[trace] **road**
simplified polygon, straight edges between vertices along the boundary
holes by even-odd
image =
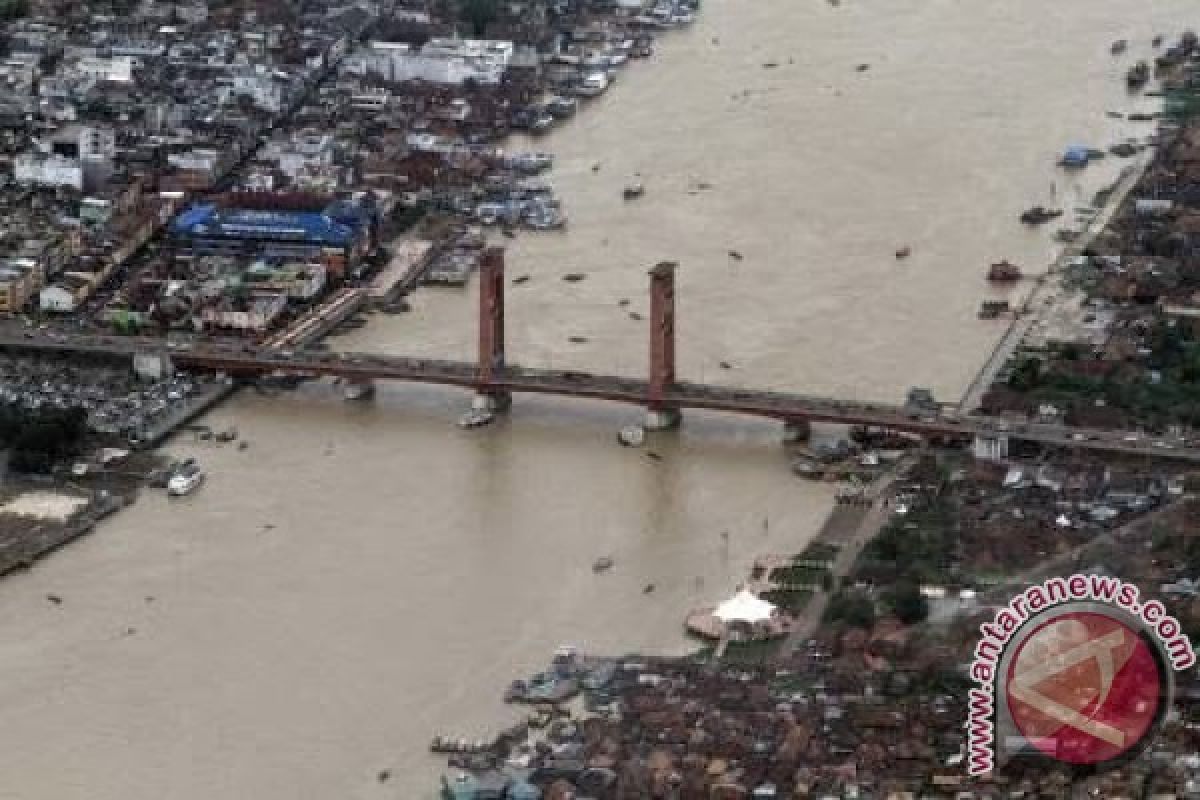
[[[532,393],[598,399],[646,407],[650,388],[646,381],[626,377],[506,365],[495,371],[491,380],[483,382],[476,364],[469,362],[366,354],[264,348],[247,344],[208,341],[182,344],[164,343],[161,339],[89,335],[68,335],[39,330],[9,331],[0,331],[0,349],[131,358],[139,353],[169,356],[179,367],[249,376],[277,373],[319,377],[331,376],[359,382],[391,380],[437,384],[486,392]],[[979,436],[1019,440],[1080,450],[1200,463],[1200,440],[1155,439],[1128,432],[1020,422],[981,416],[961,417],[954,413],[916,413],[897,405],[849,402],[801,394],[678,382],[665,393],[665,404],[679,408],[735,413],[786,421],[793,420],[866,426],[967,440]]]

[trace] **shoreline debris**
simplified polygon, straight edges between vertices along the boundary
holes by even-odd
[[[1027,210],[1020,215],[1020,221],[1025,224],[1033,226],[1040,225],[1062,216],[1063,212],[1061,209],[1048,209],[1042,206],[1038,205]]]

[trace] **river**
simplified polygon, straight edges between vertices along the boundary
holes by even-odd
[[[686,650],[680,622],[690,606],[724,599],[758,553],[797,551],[818,529],[832,492],[790,476],[772,424],[693,416],[679,433],[655,436],[645,451],[617,447],[613,435],[634,410],[518,396],[512,416],[487,429],[466,433],[453,425],[469,398],[451,391],[383,386],[374,404],[345,404],[328,385],[274,397],[245,392],[210,417],[213,427],[237,425],[249,449],[177,439],[168,449],[198,456],[211,474],[202,492],[178,502],[151,493],[93,535],[0,584],[0,797],[39,800],[422,798],[430,796],[440,764],[424,752],[433,733],[479,736],[510,719],[499,697],[511,678],[539,667],[560,642],[604,652]],[[1149,105],[1126,96],[1121,76],[1155,32],[1176,34],[1191,2],[891,0],[887,1],[710,0],[693,28],[665,37],[652,63],[633,63],[610,92],[537,146],[557,154],[554,182],[572,218],[569,233],[520,236],[508,250],[509,273],[531,278],[509,292],[510,358],[523,363],[642,374],[647,330],[626,312],[646,310],[646,268],[662,259],[679,261],[680,371],[687,378],[895,401],[913,384],[957,400],[1004,327],[976,320],[987,264],[1005,257],[1035,272],[1055,253],[1049,230],[1025,231],[1015,217],[1033,203],[1081,205],[1117,173],[1115,158],[1070,178],[1053,167],[1065,144],[1103,147],[1150,127],[1105,116]],[[396,353],[472,357],[475,300],[468,291],[421,290],[412,315],[381,317],[337,345]],[[639,172],[646,196],[626,203],[620,190]],[[1130,54],[1116,59],[1107,50],[1118,37],[1131,39]],[[610,573],[592,574],[592,561],[607,554],[616,562]],[[579,284],[560,280],[567,271],[587,274]]]

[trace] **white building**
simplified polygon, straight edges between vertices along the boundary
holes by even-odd
[[[221,155],[216,150],[205,148],[195,148],[182,153],[168,154],[167,159],[168,165],[177,169],[201,172],[208,172],[214,169]]]
[[[86,273],[68,272],[62,276],[54,283],[42,289],[39,293],[39,307],[42,311],[56,313],[71,313],[78,309],[91,294],[95,286],[95,276]]]
[[[32,185],[52,187],[67,186],[82,191],[84,184],[84,170],[80,161],[59,156],[32,152],[19,155],[13,161],[13,175],[16,182],[22,185]]]
[[[391,96],[389,91],[385,89],[369,89],[352,94],[350,100],[351,107],[357,110],[380,112],[386,108]]]
[[[276,75],[260,66],[258,68],[238,70],[233,77],[233,90],[236,95],[249,97],[255,106],[269,113],[279,113],[283,108],[286,94],[284,84],[277,79]]]
[[[81,58],[75,66],[81,74],[99,80],[121,82],[130,82],[133,78],[133,71],[138,62],[133,56],[117,56],[106,58],[92,56]]]
[[[512,41],[449,39],[432,39],[417,52],[407,43],[373,42],[346,60],[346,71],[361,75],[374,75],[393,82],[417,80],[444,85],[461,85],[469,79],[481,84],[494,85],[501,81],[513,57],[514,47]]]
[[[270,147],[266,156],[267,160],[276,160],[281,172],[294,180],[306,172],[319,171],[332,165],[334,153],[334,138],[332,134],[309,130],[297,133],[286,143],[275,144]]]
[[[116,154],[116,138],[113,130],[99,127],[80,125],[74,133],[78,135],[77,144],[80,158],[85,160],[110,159],[114,158]]]

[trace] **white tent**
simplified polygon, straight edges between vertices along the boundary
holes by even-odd
[[[755,623],[769,619],[776,609],[772,604],[760,598],[748,590],[743,589],[732,598],[719,605],[713,612],[714,616],[726,623],[733,621]]]

